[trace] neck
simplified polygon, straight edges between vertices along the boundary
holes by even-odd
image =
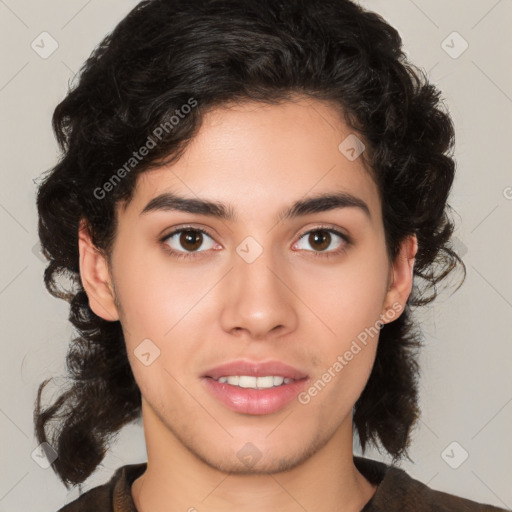
[[[220,512],[236,510],[243,512],[274,510],[282,512],[309,511],[330,511],[359,512],[375,493],[376,486],[369,483],[353,464],[352,439],[352,417],[339,428],[325,445],[294,468],[272,473],[226,473],[213,466],[188,449],[154,413],[143,399],[143,418],[148,460],[146,472],[135,480],[131,492],[138,512],[166,512],[173,510],[196,512]]]

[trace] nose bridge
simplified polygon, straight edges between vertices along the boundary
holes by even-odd
[[[237,249],[237,257],[234,258],[235,262],[233,272],[238,279],[240,284],[245,287],[248,294],[261,292],[272,293],[272,294],[279,293],[278,287],[282,285],[276,277],[276,260],[270,247],[263,249],[259,252],[255,247],[251,246],[251,242],[243,242]],[[241,289],[240,291],[245,294]]]
[[[285,284],[287,279],[282,270],[283,266],[277,261],[271,248],[264,248],[249,236],[236,248],[236,252],[233,256],[233,270],[229,273],[226,285],[228,289],[227,295],[228,299],[224,302],[222,314],[223,327],[228,331],[243,329],[249,332],[251,336],[256,338],[263,337],[269,332],[279,326],[281,330],[294,328],[296,323],[296,312],[292,301],[293,296]]]

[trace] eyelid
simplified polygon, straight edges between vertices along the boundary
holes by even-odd
[[[164,235],[160,238],[160,242],[164,243],[170,238],[175,235],[185,231],[191,231],[200,232],[206,235],[214,241],[216,240],[213,235],[209,233],[206,229],[194,226],[188,225],[183,225],[185,226],[180,226],[171,230],[168,234]],[[203,250],[199,252],[204,252]],[[189,253],[192,254],[194,253]]]
[[[200,232],[208,236],[213,239],[214,237],[209,231],[204,228],[199,227],[192,225],[183,225],[174,228],[166,234],[160,237],[160,241],[164,241],[176,234],[185,231],[195,231]]]
[[[316,231],[325,230],[331,232],[333,232],[348,242],[352,241],[351,237],[346,233],[344,233],[342,229],[337,226],[328,224],[318,224],[313,227],[308,229],[300,234],[298,238],[302,238],[305,235]]]

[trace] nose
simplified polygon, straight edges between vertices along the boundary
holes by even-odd
[[[231,334],[251,340],[260,340],[278,337],[295,330],[298,322],[297,307],[300,302],[293,292],[293,284],[290,272],[286,272],[284,264],[277,265],[271,254],[271,250],[264,250],[262,254],[254,261],[250,263],[235,254],[233,267],[222,284],[222,293],[225,298],[222,303],[221,320],[222,328]]]

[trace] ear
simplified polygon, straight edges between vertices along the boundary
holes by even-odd
[[[81,281],[89,300],[89,306],[96,315],[108,321],[114,321],[119,320],[119,315],[117,307],[115,303],[115,296],[107,261],[105,257],[93,244],[87,226],[86,222],[82,220],[79,227],[79,266]]]
[[[390,269],[389,286],[386,295],[382,312],[381,317],[385,323],[391,322],[400,316],[406,304],[412,289],[413,279],[413,268],[418,247],[416,235],[411,235],[402,240],[400,251]]]

